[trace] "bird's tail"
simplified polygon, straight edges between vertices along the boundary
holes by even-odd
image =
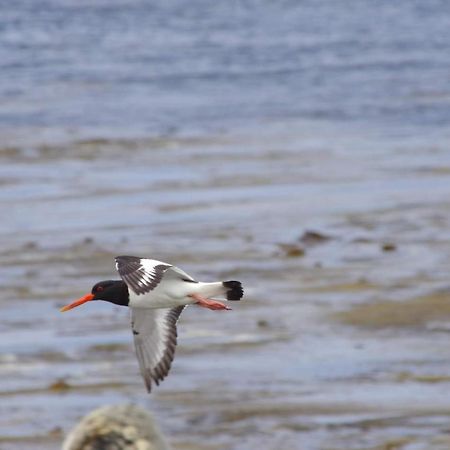
[[[219,295],[223,295],[226,296],[227,300],[233,301],[237,301],[241,299],[244,292],[240,281],[224,281],[224,282],[204,283],[197,283],[196,289],[198,294],[202,295],[206,297],[211,297]]]
[[[226,294],[227,300],[233,301],[237,301],[241,299],[244,293],[241,282],[237,281],[225,281],[221,283],[226,290]]]

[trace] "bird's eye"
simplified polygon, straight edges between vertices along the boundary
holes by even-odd
[[[96,292],[104,291],[102,290],[104,289],[103,286],[99,286],[96,288]]]

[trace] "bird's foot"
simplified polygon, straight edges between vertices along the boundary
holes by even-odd
[[[213,310],[231,310],[231,308],[218,301],[213,300],[205,298],[197,294],[193,294],[189,296],[193,298],[196,300],[196,304],[202,307],[204,307]]]

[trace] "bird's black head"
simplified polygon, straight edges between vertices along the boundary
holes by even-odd
[[[121,280],[107,280],[96,283],[93,287],[90,294],[88,294],[72,303],[66,306],[61,309],[62,312],[66,311],[89,301],[98,300],[102,300],[123,306],[128,306],[129,302],[129,294],[127,284]]]
[[[110,302],[115,304],[124,306],[128,306],[129,300],[129,295],[127,285],[121,280],[107,280],[96,283],[90,292],[94,295],[93,300],[102,300]]]

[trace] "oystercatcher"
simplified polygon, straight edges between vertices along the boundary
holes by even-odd
[[[151,392],[152,380],[158,385],[168,374],[174,355],[177,339],[176,323],[185,306],[195,304],[213,310],[231,310],[227,305],[208,297],[224,295],[230,301],[240,300],[244,294],[240,281],[229,281],[206,283],[197,281],[181,269],[160,261],[132,256],[119,256],[115,258],[117,270],[122,280],[107,280],[96,283],[90,293],[62,308],[63,312],[90,301],[101,300],[124,306],[129,306],[131,310],[131,322],[136,354],[147,391]]]

